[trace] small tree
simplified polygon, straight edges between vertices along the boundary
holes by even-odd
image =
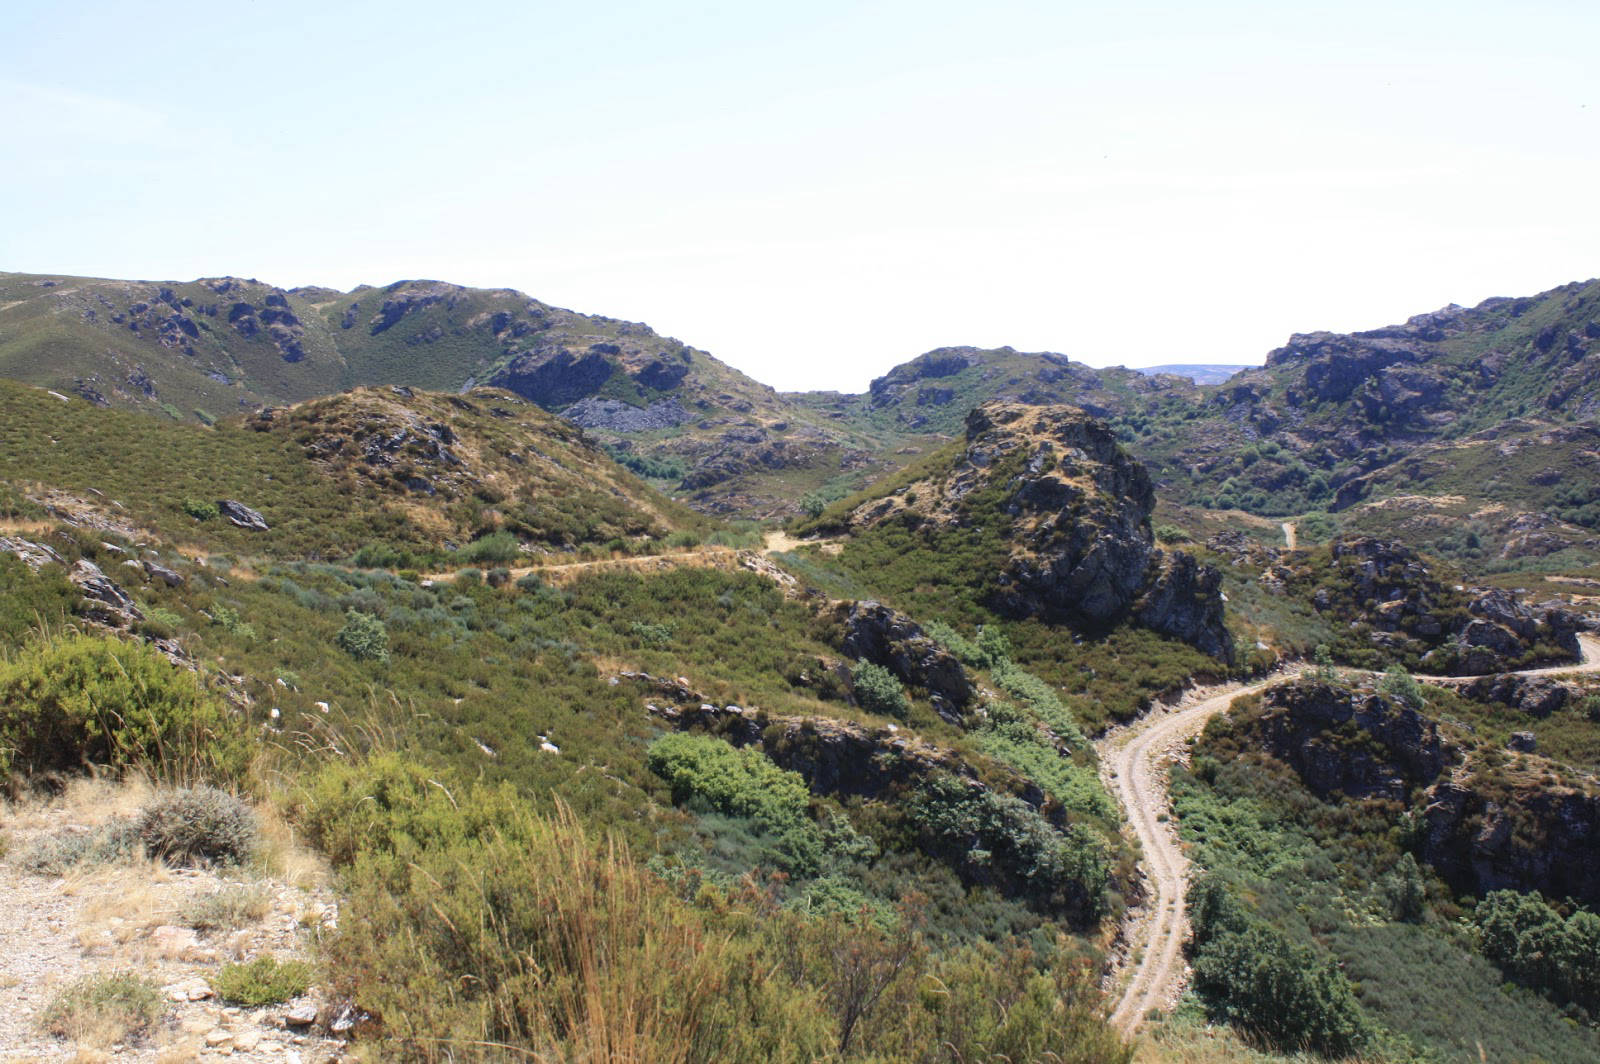
[[[1421,709],[1424,704],[1422,687],[1403,665],[1395,663],[1386,670],[1378,685],[1379,692],[1394,699],[1412,709]]]
[[[1388,898],[1394,918],[1401,921],[1413,923],[1420,921],[1425,914],[1426,892],[1421,871],[1412,855],[1408,853],[1403,855],[1393,871],[1384,883],[1384,890]]]
[[[336,637],[339,646],[357,660],[370,660],[386,663],[389,658],[388,633],[382,620],[373,615],[359,612],[353,609],[347,609],[345,624]]]
[[[1334,662],[1329,647],[1325,644],[1318,644],[1314,652],[1314,662],[1316,667],[1315,678],[1322,682],[1333,682],[1336,677],[1334,669]]]
[[[856,663],[852,670],[852,676],[856,697],[862,707],[870,711],[903,719],[909,713],[909,704],[900,681],[886,668],[863,660]]]

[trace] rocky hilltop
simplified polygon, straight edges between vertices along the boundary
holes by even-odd
[[[1001,533],[1005,556],[992,574],[989,601],[999,611],[1014,616],[1035,616],[1096,629],[1129,619],[1189,643],[1217,658],[1232,659],[1232,641],[1224,625],[1219,572],[1181,553],[1156,549],[1150,523],[1155,498],[1148,473],[1120,446],[1109,426],[1079,408],[990,401],[967,415],[964,441],[941,454],[924,476],[835,514],[831,520],[860,534],[891,521],[960,531],[992,523]]]

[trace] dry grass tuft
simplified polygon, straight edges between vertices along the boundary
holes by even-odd
[[[90,1047],[106,1047],[140,1037],[149,1032],[166,1010],[159,989],[150,978],[124,971],[94,974],[72,982],[58,992],[40,1016],[40,1025],[48,1033]]]

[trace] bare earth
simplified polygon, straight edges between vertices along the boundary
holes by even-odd
[[[1129,918],[1127,958],[1115,979],[1121,986],[1110,1021],[1125,1036],[1132,1036],[1151,1010],[1171,1008],[1181,994],[1189,973],[1181,951],[1188,932],[1184,898],[1189,882],[1189,865],[1176,831],[1168,789],[1168,766],[1185,756],[1187,742],[1199,733],[1210,718],[1226,710],[1236,698],[1261,691],[1299,675],[1302,669],[1281,670],[1254,684],[1194,691],[1175,707],[1155,711],[1126,728],[1109,733],[1098,745],[1106,785],[1117,797],[1143,850],[1143,870],[1147,880],[1147,902]],[[1582,664],[1523,670],[1518,675],[1600,672],[1600,637],[1586,634],[1579,637]],[[1423,682],[1459,682],[1459,678],[1418,676]]]
[[[0,1064],[55,1061],[89,1064],[110,1059],[168,1064],[227,1056],[236,1061],[281,1064],[320,1064],[343,1057],[344,1044],[309,1030],[286,1029],[282,1019],[289,1005],[254,1008],[229,1007],[216,999],[209,984],[224,963],[269,953],[285,959],[307,955],[312,928],[331,924],[338,908],[318,861],[297,851],[276,875],[254,877],[166,867],[154,862],[119,863],[58,875],[36,874],[23,867],[27,852],[43,838],[62,831],[86,831],[113,813],[128,813],[143,795],[138,789],[85,780],[62,800],[18,806],[0,803],[0,830],[7,844],[0,865]],[[160,986],[167,1010],[152,1035],[128,1042],[58,1039],[40,1029],[39,1017],[58,991],[76,978],[126,970],[148,977]],[[190,901],[235,881],[255,883],[265,899],[263,915],[234,930],[197,933],[183,925],[181,914]]]

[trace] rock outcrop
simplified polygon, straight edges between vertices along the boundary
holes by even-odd
[[[1471,676],[1500,672],[1539,659],[1574,660],[1579,652],[1575,633],[1583,627],[1583,617],[1558,604],[1531,606],[1500,589],[1468,591],[1444,583],[1416,552],[1403,544],[1369,537],[1339,537],[1330,545],[1331,575],[1310,593],[1313,607],[1368,626],[1370,644],[1396,658],[1414,655],[1422,670]],[[1292,583],[1293,572],[1281,573]]]
[[[974,688],[961,663],[906,616],[875,601],[842,603],[837,608],[837,618],[845,628],[841,648],[846,655],[885,667],[906,684],[927,691],[934,708],[947,722],[962,724],[962,712],[974,696]]]
[[[1376,693],[1357,691],[1329,683],[1302,682],[1273,688],[1263,696],[1264,711],[1253,728],[1265,748],[1295,769],[1313,792],[1325,798],[1336,793],[1355,798],[1376,797],[1405,802],[1414,789],[1431,784],[1457,755],[1444,743],[1437,724],[1414,709]]]
[[[1089,628],[1102,628],[1129,620],[1181,639],[1222,660],[1232,660],[1232,640],[1223,623],[1220,573],[1184,554],[1156,551],[1150,521],[1155,496],[1146,468],[1127,454],[1108,425],[1077,408],[995,401],[974,408],[967,417],[965,447],[947,468],[901,493],[864,504],[849,519],[858,531],[888,519],[912,519],[955,530],[993,525],[1003,529],[1009,553],[994,574],[989,603],[1001,612],[1020,617],[1041,617]]]
[[[1231,661],[1234,653],[1232,636],[1225,622],[1221,572],[1212,566],[1201,565],[1186,553],[1156,551],[1155,578],[1136,606],[1136,618],[1145,627],[1177,638],[1216,658]]]
[[[1421,854],[1455,890],[1480,894],[1499,889],[1537,890],[1553,898],[1570,897],[1590,907],[1600,903],[1600,796],[1575,788],[1543,785],[1534,780],[1507,793],[1478,784],[1446,781],[1432,789],[1422,816]]]
[[[218,500],[217,504],[220,514],[237,527],[252,531],[270,531],[269,526],[260,512],[236,500]]]

